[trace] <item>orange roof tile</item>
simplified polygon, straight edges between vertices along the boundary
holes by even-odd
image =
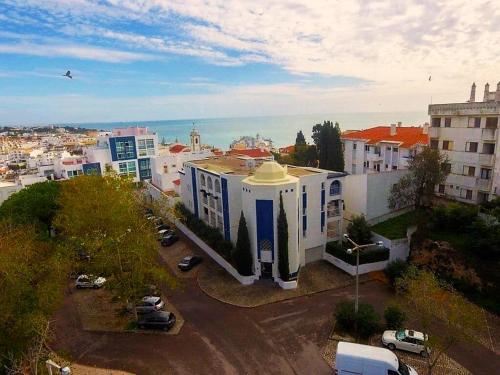
[[[179,153],[185,150],[188,146],[180,144],[175,144],[169,148],[169,151],[172,153]]]
[[[283,154],[287,154],[292,153],[295,151],[295,145],[291,145],[289,146],[283,147],[279,149],[279,152]]]
[[[428,134],[423,134],[423,127],[397,127],[395,136],[390,134],[391,128],[390,126],[379,126],[368,129],[350,132],[341,136],[342,139],[348,139],[355,140],[360,139],[364,140],[369,144],[375,144],[381,142],[398,142],[401,148],[409,148],[417,144],[427,145],[429,142],[429,138]]]

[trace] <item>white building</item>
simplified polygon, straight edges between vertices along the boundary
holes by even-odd
[[[431,126],[429,130],[430,146],[439,150],[448,156],[450,163],[450,172],[445,183],[435,188],[438,194],[453,199],[470,203],[480,203],[488,200],[500,194],[500,170],[499,133],[498,128],[500,113],[500,81],[495,91],[489,91],[489,84],[485,85],[483,100],[479,102],[475,101],[476,85],[472,85],[470,96],[468,102],[429,105],[429,111]]]
[[[340,240],[342,231],[342,185],[344,173],[334,172],[312,168],[288,166],[282,166],[273,161],[258,161],[252,158],[233,156],[222,156],[184,163],[184,170],[180,172],[181,178],[181,200],[193,214],[221,232],[226,239],[236,244],[238,227],[241,211],[245,216],[249,233],[254,263],[253,267],[255,275],[265,278],[279,279],[278,263],[277,228],[280,194],[283,198],[284,208],[287,216],[289,237],[288,254],[291,277],[296,277],[300,266],[322,258],[328,241]]]
[[[389,126],[380,126],[358,131],[351,131],[343,133],[341,137],[344,147],[344,159],[345,171],[350,174],[376,173],[395,170],[406,169],[408,158],[416,153],[422,146],[426,146],[429,142],[428,131],[428,123],[421,127],[403,127],[400,123]]]

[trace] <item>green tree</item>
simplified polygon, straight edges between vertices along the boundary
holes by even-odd
[[[347,227],[347,232],[350,238],[359,245],[368,244],[371,242],[371,238],[372,236],[370,227],[368,224],[364,215],[360,215],[354,217]]]
[[[419,153],[408,161],[408,174],[400,179],[397,183],[392,186],[388,201],[390,209],[398,209],[407,207],[412,205],[416,208],[430,204],[430,200],[434,193],[435,186],[444,182],[450,171],[450,167],[447,156],[441,153],[437,150],[426,147]]]
[[[298,147],[296,146],[306,145],[306,142],[305,137],[302,131],[303,130],[299,130],[299,132],[297,134],[295,142],[295,146]]]
[[[428,271],[411,272],[396,281],[398,293],[402,296],[401,300],[405,305],[410,316],[418,321],[424,332],[429,334],[429,339],[425,342],[425,346],[431,348],[431,355],[427,357],[427,373],[430,375],[441,357],[454,345],[459,342],[470,342],[486,335],[483,317],[484,313],[479,307],[471,303],[449,286],[439,281],[434,274]],[[431,326],[436,328],[430,333]]]
[[[288,245],[288,226],[286,214],[285,210],[284,210],[282,194],[280,192],[280,197],[279,212],[277,220],[278,250],[278,266],[279,270],[280,278],[285,281],[289,280],[290,272],[289,266]]]
[[[236,265],[236,267],[239,273],[244,276],[249,276],[253,274],[253,260],[252,256],[249,236],[246,221],[243,212],[241,213],[238,230],[238,236],[236,246],[232,257]]]
[[[331,121],[324,121],[324,124],[318,124],[313,127],[313,131],[312,138],[317,150],[319,163],[319,167],[324,169],[336,171],[344,171],[344,161],[342,145],[340,138],[341,134],[340,127],[338,123],[333,124]]]
[[[112,174],[103,176],[92,175],[78,177],[68,181],[63,186],[59,200],[60,208],[54,222],[70,248],[83,248],[90,256],[91,260],[88,265],[88,272],[109,277],[108,285],[116,295],[135,307],[136,300],[143,295],[150,285],[165,281],[173,283],[166,273],[164,268],[159,266],[157,259],[157,244],[153,224],[145,219],[141,214],[139,195],[143,194],[138,191],[130,180]]]
[[[6,219],[0,222],[0,340],[0,372],[23,373],[36,374],[40,362],[47,353],[46,344],[50,337],[50,318],[62,299],[68,268],[68,263],[63,253],[58,250],[48,241],[40,241],[38,234],[38,228],[31,224],[16,225]]]
[[[37,183],[29,186],[12,195],[0,205],[0,219],[8,219],[17,224],[34,224],[39,230],[47,232],[51,225],[54,217],[58,209],[58,204],[57,200],[60,192],[61,182],[48,181],[41,183]]]

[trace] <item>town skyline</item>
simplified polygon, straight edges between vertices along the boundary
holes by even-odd
[[[475,81],[479,88],[487,82],[496,86],[495,68],[500,63],[499,42],[500,34],[494,26],[500,12],[489,2],[468,3],[459,1],[436,5],[409,2],[406,6],[393,6],[388,1],[363,5],[359,3],[331,4],[319,1],[305,3],[285,2],[263,6],[249,2],[180,3],[159,1],[145,4],[140,2],[46,1],[22,1],[10,0],[0,4],[0,113],[3,123],[64,123],[259,116],[346,112],[424,111],[430,103],[464,102],[467,98],[463,89]],[[72,72],[73,80],[62,76],[68,69]]]

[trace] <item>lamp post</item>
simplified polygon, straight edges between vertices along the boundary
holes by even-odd
[[[356,280],[355,303],[355,314],[359,313],[358,312],[359,300],[359,254],[360,250],[368,247],[375,246],[382,247],[384,242],[380,241],[374,243],[359,245],[350,238],[347,233],[343,235],[354,247],[351,249],[347,249],[347,254],[352,254],[352,252],[356,251]]]

